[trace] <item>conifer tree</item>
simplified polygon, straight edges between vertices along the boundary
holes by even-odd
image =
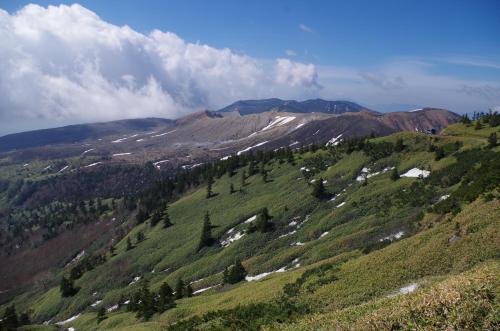
[[[132,249],[133,248],[130,238],[131,237],[127,237],[126,244],[126,251],[128,251]]]
[[[245,279],[247,273],[240,260],[239,259],[234,262],[236,263],[225,269],[223,276],[223,282],[229,284],[234,284],[239,282]]]
[[[206,197],[207,199],[212,197],[213,195],[212,188],[212,184],[213,186],[214,181],[212,176],[209,176],[207,180],[207,190]]]
[[[167,283],[163,283],[159,289],[158,298],[157,310],[161,313],[175,306],[174,298],[172,289]]]
[[[173,225],[171,223],[168,210],[169,208],[168,204],[167,204],[162,216],[163,228],[167,228]]]
[[[160,221],[162,217],[162,215],[160,211],[158,210],[154,212],[151,218],[151,227],[155,227]]]
[[[398,172],[397,168],[394,168],[391,173],[391,177],[390,175],[391,180],[395,181],[399,179],[400,177],[399,173]]]
[[[31,320],[28,313],[26,312],[24,312],[19,315],[19,324],[22,325],[29,325],[31,324]]]
[[[102,307],[98,310],[97,315],[97,320],[98,324],[100,323],[107,318],[106,315],[106,311],[104,307]]]
[[[312,195],[317,198],[320,199],[324,198],[326,195],[326,191],[323,182],[323,178],[320,178],[314,182],[313,188]]]
[[[136,244],[138,244],[145,240],[144,232],[140,231],[136,234]]]
[[[203,226],[200,241],[198,247],[198,251],[204,247],[210,246],[213,242],[211,231],[212,225],[211,227],[210,217],[208,211],[205,214],[203,222]]]
[[[231,182],[230,185],[229,193],[232,194],[235,192],[234,186]]]
[[[14,330],[18,328],[19,326],[19,322],[14,303],[6,308],[2,319],[1,321],[5,330]]]
[[[241,191],[246,184],[246,172],[243,170],[241,175],[240,190]]]
[[[255,165],[253,160],[249,162],[248,169],[248,175],[249,177],[254,175],[255,173]]]
[[[262,232],[262,233],[271,230],[272,226],[272,225],[269,221],[271,217],[270,216],[268,212],[267,207],[263,207],[257,216],[257,220],[251,226],[255,227],[255,230]]]
[[[185,289],[185,293],[186,297],[192,297],[193,294],[193,290],[190,284],[188,284]]]
[[[400,152],[404,150],[404,146],[405,147],[403,143],[403,139],[399,138],[398,138],[395,145],[394,149],[396,152]]]
[[[184,295],[184,284],[183,280],[179,278],[177,281],[175,289],[175,299],[181,299]]]
[[[65,297],[69,297],[75,295],[77,291],[74,287],[73,282],[74,281],[70,279],[63,276],[61,280],[60,287],[60,291],[62,296]]]

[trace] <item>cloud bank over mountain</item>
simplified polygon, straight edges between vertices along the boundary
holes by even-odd
[[[0,9],[0,134],[29,129],[56,126],[64,124],[154,116],[172,118],[203,109],[217,109],[240,99],[254,99],[274,97],[299,100],[318,97],[334,100],[341,99],[355,101],[369,107],[374,105],[409,104],[447,108],[460,112],[482,110],[500,105],[500,80],[460,77],[437,70],[444,65],[459,65],[499,71],[500,65],[483,59],[464,57],[439,58],[433,57],[396,58],[375,60],[372,66],[361,68],[343,65],[305,63],[303,54],[287,49],[285,58],[263,59],[236,52],[227,48],[215,48],[208,45],[187,42],[174,33],[155,30],[148,33],[141,33],[127,26],[119,26],[106,22],[94,13],[78,4],[43,7],[29,4],[13,14]],[[301,45],[289,45],[298,50]]]
[[[236,53],[228,49],[218,49],[205,45],[189,43],[173,33],[155,30],[147,34],[140,33],[127,26],[120,27],[103,21],[94,13],[79,5],[51,6],[46,8],[30,4],[12,15],[0,9],[0,121],[9,121],[15,119],[65,121],[92,121],[134,117],[157,116],[174,118],[192,111],[224,105],[237,99],[266,97],[275,95],[291,97],[304,96],[320,88],[315,65],[296,62],[286,59],[262,60]]]

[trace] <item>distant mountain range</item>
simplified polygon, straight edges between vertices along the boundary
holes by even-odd
[[[356,104],[340,101],[309,100],[302,102],[267,99],[268,100],[240,101],[218,111],[204,111],[191,114],[175,120],[152,118],[123,120],[104,123],[84,124],[12,134],[0,138],[0,163],[15,164],[24,164],[36,160],[57,160],[78,157],[82,166],[96,162],[115,164],[153,162],[163,169],[203,163],[215,158],[225,158],[232,154],[247,152],[251,150],[291,147],[295,148],[312,144],[325,144],[337,137],[343,139],[371,135],[385,135],[399,131],[414,131],[425,132],[431,130],[437,132],[458,120],[459,116],[447,110],[427,108],[408,112],[380,113],[368,110]],[[54,165],[51,171],[60,171]]]
[[[270,98],[272,99],[250,100],[241,100],[234,103],[219,110],[219,112],[231,112],[236,111],[243,115],[259,113],[270,111],[298,113],[307,113],[318,112],[332,114],[339,114],[347,112],[353,112],[366,111],[370,110],[353,102],[345,101],[329,101],[321,99],[312,99],[303,101],[287,100],[283,100],[276,98]]]

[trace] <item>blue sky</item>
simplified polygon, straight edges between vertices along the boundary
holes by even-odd
[[[173,33],[186,45],[205,45],[221,53],[226,49],[249,60],[258,62],[257,69],[266,72],[272,68],[278,72],[276,78],[266,77],[267,90],[276,94],[270,95],[247,86],[241,87],[241,92],[222,97],[223,91],[208,90],[203,88],[209,78],[191,77],[186,81],[203,89],[202,93],[190,91],[179,96],[172,92],[166,95],[174,99],[173,107],[183,108],[181,112],[168,112],[171,116],[201,108],[216,108],[236,98],[281,97],[301,99],[312,97],[332,99],[348,99],[382,110],[396,110],[400,108],[416,106],[432,106],[449,108],[458,112],[481,110],[500,106],[500,1],[222,1],[77,1],[81,7],[98,16],[98,20],[120,28],[126,25],[139,34],[150,37],[153,30]],[[47,5],[73,4],[75,1],[15,1],[3,0],[0,5],[12,21],[20,21],[55,37],[49,40],[60,38],[57,31],[46,31],[47,21],[36,26],[21,17],[18,11],[33,2],[48,12]],[[159,73],[151,68],[150,76],[158,82],[160,90],[169,92],[170,84],[163,76],[173,77],[171,71]],[[116,85],[116,78],[99,71],[100,76]],[[121,76],[132,76],[134,83],[141,82],[137,75],[123,75],[123,69],[118,70]],[[63,116],[61,122],[88,120],[84,117],[72,120]],[[41,74],[54,76],[54,72],[43,69]],[[259,75],[249,75],[250,80],[264,79]],[[46,41],[37,48],[51,47]],[[184,101],[189,95],[198,102]],[[16,22],[13,34],[19,35]],[[236,75],[243,79],[247,76],[240,72]],[[147,60],[140,58],[140,63],[150,61],[150,55]],[[161,42],[154,38],[159,50]],[[45,52],[35,56],[48,57]],[[45,19],[50,20],[53,15],[47,14]],[[190,66],[182,72],[194,70]],[[66,46],[73,41],[64,40]],[[66,11],[56,15],[68,15]],[[291,90],[284,89],[287,83]],[[144,68],[150,69],[149,62]],[[36,67],[44,67],[37,62]],[[146,78],[139,84],[145,84]],[[122,114],[129,117],[134,114]]]
[[[462,57],[500,64],[500,4],[499,0],[487,1],[453,0],[431,1],[243,1],[77,1],[81,5],[97,13],[102,19],[118,25],[128,25],[138,31],[146,33],[154,29],[174,32],[187,41],[194,43],[198,41],[219,48],[227,47],[235,51],[261,58],[272,58],[286,55],[285,50],[293,50],[300,60],[316,63],[368,67],[381,60],[396,57]],[[443,63],[440,70],[466,76],[488,75],[493,73],[485,68],[473,70],[466,65]],[[6,0],[0,6],[12,13],[29,3],[37,3],[43,6],[62,3],[71,4],[76,1],[11,1]],[[300,25],[310,28],[311,32],[301,30]]]

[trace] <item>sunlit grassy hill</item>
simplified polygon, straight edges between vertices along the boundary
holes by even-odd
[[[488,147],[487,137],[499,128],[485,127],[479,130],[460,124],[449,126],[441,135],[406,132],[370,139],[367,147],[321,149],[294,154],[294,161],[273,159],[263,165],[267,178],[258,173],[241,180],[243,171],[248,175],[248,166],[238,168],[232,176],[226,174],[214,180],[212,197],[207,198],[207,188],[203,185],[185,194],[170,205],[168,210],[172,226],[164,229],[161,222],[151,227],[151,219],[136,226],[115,246],[115,255],[108,254],[106,261],[83,274],[74,284],[81,289],[73,296],[62,298],[58,287],[47,289],[38,288],[13,300],[19,311],[30,310],[33,321],[54,323],[69,319],[62,327],[80,330],[190,330],[281,329],[285,330],[378,329],[493,329],[499,326],[498,314],[500,238],[500,166],[499,147]],[[147,320],[139,318],[123,304],[146,284],[155,293],[165,281],[173,288],[179,278],[192,285],[194,296],[176,300],[176,306]],[[240,259],[250,279],[234,284],[223,284],[223,270]],[[219,243],[232,239],[229,245],[216,244],[197,250],[206,211],[210,216],[213,238]],[[262,208],[268,208],[272,228],[265,232],[249,230]],[[321,179],[327,192],[320,199],[310,194]],[[97,309],[106,307],[105,319],[98,323]],[[57,327],[48,325],[24,329],[51,330]],[[145,239],[137,243],[138,232],[144,234]],[[59,272],[61,276],[69,272],[70,266]],[[127,239],[133,243],[133,248],[127,250]],[[232,184],[236,192],[229,192]]]

